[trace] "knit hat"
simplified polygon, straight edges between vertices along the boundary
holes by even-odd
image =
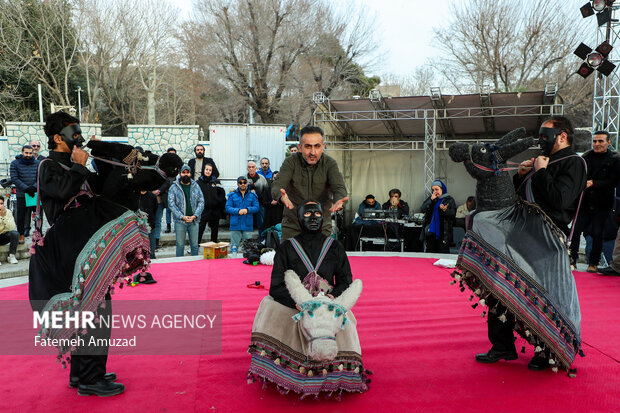
[[[181,168],[180,172],[182,172],[186,170],[187,170],[191,172],[191,168],[188,166],[190,165],[184,164]]]

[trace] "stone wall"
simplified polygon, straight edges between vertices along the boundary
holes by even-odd
[[[121,141],[126,141],[129,145],[140,146],[157,154],[162,154],[170,147],[174,147],[179,155],[184,161],[193,158],[193,148],[199,141],[199,126],[195,125],[128,125],[128,138],[117,138]],[[5,135],[0,138],[0,154],[0,164],[12,161],[21,151],[22,146],[36,139],[42,143],[41,154],[48,155],[47,138],[43,131],[44,123],[34,122],[6,122]],[[81,123],[81,127],[85,139],[89,140],[93,134],[101,140],[101,124],[95,124]],[[114,138],[106,138],[106,140],[117,140]],[[208,152],[208,145],[205,146]]]
[[[177,151],[178,155],[185,161],[194,157],[193,152],[194,147],[199,141],[199,126],[195,125],[128,125],[128,144],[141,146],[146,150],[150,150],[156,154],[162,154],[170,147],[174,147]]]
[[[5,135],[3,138],[7,140],[8,146],[8,153],[4,153],[0,154],[1,159],[12,159],[21,152],[22,146],[28,144],[33,140],[38,140],[41,144],[41,149],[40,153],[44,155],[48,155],[47,145],[48,139],[43,130],[44,123],[36,122],[6,122]],[[86,141],[93,135],[99,138],[101,137],[101,124],[96,124],[83,123],[80,125]]]

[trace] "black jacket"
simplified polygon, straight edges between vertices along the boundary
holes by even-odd
[[[152,192],[148,191],[144,194],[140,194],[139,201],[139,210],[143,211],[143,212],[147,213],[148,217],[148,222],[152,232],[155,227],[155,216],[157,208],[157,198]]]
[[[302,261],[290,241],[286,240],[279,246],[274,259],[274,264],[271,275],[271,283],[269,293],[276,301],[290,308],[295,308],[295,303],[289,293],[284,280],[284,274],[286,270],[294,270],[302,281],[308,272]],[[335,240],[330,247],[324,260],[317,270],[318,274],[329,282],[334,287],[331,293],[335,298],[343,293],[352,282],[352,275],[350,265],[344,248],[340,242]],[[315,234],[302,233],[294,237],[301,245],[312,263],[316,263],[326,236],[321,233]]]
[[[407,202],[401,199],[396,207],[397,210],[398,208],[398,218],[401,219],[407,219],[409,216],[410,211],[409,206]],[[389,200],[382,204],[382,209],[385,210],[389,210],[391,207],[390,201]]]
[[[41,166],[39,174],[39,182],[41,202],[45,213],[49,223],[52,225],[63,211],[65,206],[69,200],[79,192],[82,185],[89,177],[91,173],[85,166],[71,162],[71,153],[66,153],[54,151],[50,151],[48,158],[50,160],[45,160]],[[67,166],[68,170],[64,169],[60,164]]]
[[[218,180],[211,178],[208,182],[204,174],[197,182],[203,194],[205,205],[200,220],[203,221],[210,221],[219,219],[225,216],[226,195],[223,187],[219,186],[220,182]]]
[[[532,192],[535,202],[552,220],[558,227],[568,234],[568,224],[574,219],[581,194],[586,185],[586,173],[584,160],[575,154],[571,146],[557,152],[549,157],[549,164],[547,168],[543,168],[535,172],[532,176]],[[526,195],[526,189],[525,178],[515,174],[513,181],[518,194],[525,199]],[[561,160],[552,164],[555,160]]]
[[[201,178],[204,174],[204,169],[207,163],[211,164],[213,167],[212,175],[216,178],[219,178],[219,172],[215,163],[213,159],[208,157],[204,157],[203,160],[200,174]],[[195,158],[188,160],[188,166],[189,166],[191,170],[192,180],[195,175],[195,170],[196,160]]]
[[[585,210],[610,211],[614,207],[615,195],[615,188],[620,177],[620,157],[617,152],[610,150],[602,154],[598,154],[591,150],[584,153],[583,157],[586,161],[587,167],[587,180],[593,180],[593,186],[589,188],[585,189],[582,204],[582,208]]]

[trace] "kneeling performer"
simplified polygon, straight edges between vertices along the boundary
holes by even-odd
[[[361,280],[352,281],[351,268],[343,246],[337,241],[321,233],[323,219],[321,205],[315,201],[306,201],[298,209],[298,217],[302,233],[282,243],[277,251],[271,278],[270,295],[263,299],[257,311],[253,326],[249,352],[252,356],[249,374],[249,382],[256,377],[274,382],[284,393],[293,390],[303,396],[336,391],[363,392],[367,390],[367,373],[362,364],[360,343],[356,328],[356,320],[350,310],[358,299],[362,288]]]

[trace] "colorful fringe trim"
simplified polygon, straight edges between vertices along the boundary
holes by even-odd
[[[139,270],[144,269],[149,265],[150,246],[149,242],[147,218],[145,214],[128,211],[116,219],[106,224],[91,237],[89,241],[83,248],[76,261],[72,285],[72,292],[59,294],[50,299],[43,311],[81,312],[88,311],[96,312],[99,307],[105,307],[104,298],[108,291],[114,295],[114,285],[118,284],[120,288],[131,281],[131,275]],[[53,339],[58,339],[61,344],[86,333],[86,330],[80,330],[73,328],[63,328],[59,329],[42,329],[38,334]],[[62,363],[66,368],[66,362],[70,362],[70,358],[63,359],[64,354],[76,349],[61,345],[58,349],[57,361]]]
[[[528,277],[529,276],[475,233],[468,231],[462,242],[456,270],[451,274],[454,279],[451,284],[458,282],[462,292],[468,287],[473,293],[470,300],[475,296],[479,298],[479,302],[472,305],[473,308],[486,305],[486,299],[491,295],[508,308],[507,313],[499,316],[500,321],[505,321],[511,313],[515,318],[515,331],[538,351],[550,350],[549,363],[555,372],[560,367],[569,371],[570,376],[575,370],[570,368],[577,354],[583,355],[581,348],[581,339],[570,322],[562,313],[543,293],[540,286]],[[481,314],[484,318],[486,310]],[[489,312],[497,310],[493,308]]]
[[[274,382],[283,394],[292,391],[301,394],[302,399],[309,395],[317,396],[321,392],[365,392],[368,388],[370,371],[364,369],[360,355],[354,352],[339,352],[334,360],[323,362],[313,362],[304,355],[291,349],[272,337],[259,333],[253,333],[251,343],[247,352],[251,354],[251,363],[248,375],[248,382],[254,381],[256,375],[266,381]]]

